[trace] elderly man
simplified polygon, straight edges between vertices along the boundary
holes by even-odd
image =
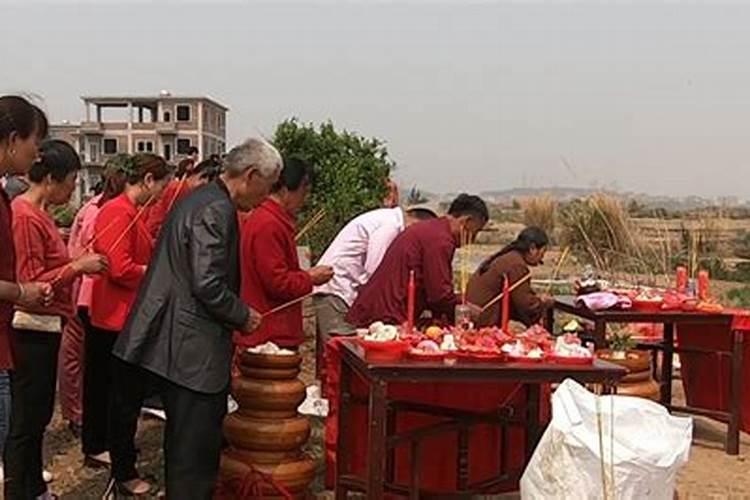
[[[251,139],[229,151],[225,161],[225,171],[217,180],[195,191],[171,211],[163,228],[153,259],[127,322],[113,350],[115,356],[154,375],[165,405],[167,420],[165,434],[166,498],[177,500],[210,499],[217,477],[222,439],[221,424],[226,411],[232,353],[232,330],[251,332],[259,326],[261,316],[240,300],[238,209],[249,210],[263,201],[278,178],[282,163],[281,156],[273,146],[263,140]],[[136,380],[122,382],[122,391],[126,384],[136,385]]]

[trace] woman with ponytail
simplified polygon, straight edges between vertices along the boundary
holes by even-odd
[[[482,262],[479,267],[471,277],[467,286],[467,301],[478,306],[483,306],[502,293],[504,278],[508,278],[511,286],[518,281],[524,279],[530,272],[530,268],[542,264],[549,240],[547,234],[540,228],[531,226],[524,229],[514,241]],[[511,292],[511,319],[521,322],[528,326],[537,323],[541,318],[549,302],[549,298],[537,296],[530,283],[528,279]],[[499,301],[481,313],[477,323],[481,326],[498,325],[501,321],[501,302]]]

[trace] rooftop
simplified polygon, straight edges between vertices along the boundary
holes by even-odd
[[[168,94],[162,94],[151,96],[80,96],[84,102],[95,104],[125,105],[128,103],[152,103],[158,101],[170,101],[174,102],[197,101],[207,101],[221,108],[226,112],[230,109],[216,100],[208,96],[183,96]]]

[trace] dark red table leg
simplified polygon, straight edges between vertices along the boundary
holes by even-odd
[[[410,500],[418,500],[420,496],[420,466],[421,454],[418,439],[411,442],[411,483]]]
[[[338,401],[338,431],[336,447],[336,476],[335,480],[336,494],[336,499],[341,500],[346,500],[348,493],[348,488],[342,483],[341,478],[346,475],[351,464],[350,451],[350,444],[351,434],[349,428],[351,419],[350,415],[351,395],[351,381],[352,373],[351,368],[346,362],[342,362],[341,367],[339,392]]]
[[[546,311],[545,319],[544,324],[545,328],[551,333],[554,333],[554,307],[549,307]]]
[[[742,401],[742,377],[744,341],[744,336],[742,331],[732,331],[732,340],[731,372],[730,389],[730,415],[727,434],[726,445],[726,453],[732,455],[739,455],[740,425]]]
[[[672,401],[672,376],[673,366],[674,344],[674,325],[670,323],[665,323],[664,328],[662,358],[662,371],[660,381],[660,403],[665,406],[670,406]]]
[[[367,480],[367,499],[380,500],[384,497],[385,466],[386,458],[386,383],[380,379],[371,380],[369,400],[369,433],[368,437],[369,453]]]
[[[594,331],[593,335],[596,348],[602,348],[606,347],[606,322],[602,321],[596,321],[594,325]]]

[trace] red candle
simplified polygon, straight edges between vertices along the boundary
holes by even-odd
[[[709,274],[707,270],[702,270],[698,272],[697,287],[697,291],[699,300],[707,300],[709,297]]]
[[[678,292],[683,293],[686,291],[688,283],[688,272],[686,266],[678,266],[676,269],[676,288]]]
[[[510,285],[509,280],[507,274],[504,278],[503,289],[502,306],[501,316],[502,318],[501,329],[504,333],[509,331],[510,302]]]
[[[413,333],[414,325],[415,295],[416,291],[415,274],[414,270],[410,270],[409,277],[407,292],[407,332],[410,336]]]

